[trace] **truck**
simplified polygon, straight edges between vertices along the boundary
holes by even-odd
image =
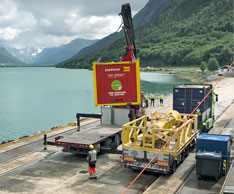
[[[126,168],[141,169],[145,168],[149,162],[153,159],[156,154],[158,154],[157,156],[146,169],[146,171],[149,171],[166,174],[171,174],[175,172],[177,167],[179,163],[183,161],[188,154],[190,150],[194,147],[195,141],[198,134],[198,124],[197,120],[198,116],[194,114],[190,118],[188,114],[181,114],[174,110],[172,110],[166,113],[152,112],[150,117],[144,116],[127,123],[122,126],[122,153],[121,160]],[[169,142],[164,148],[163,146],[168,140]]]
[[[196,110],[194,114],[198,115],[198,129],[202,132],[208,132],[213,126],[213,125],[215,118],[214,110],[215,106],[215,102],[218,101],[218,97],[213,90],[209,93],[209,92],[213,87],[212,84],[183,84],[185,85],[175,86],[173,89],[173,110],[175,110],[179,112],[179,113],[183,113],[190,114],[198,105],[207,94],[209,94],[198,108]]]
[[[101,114],[93,114],[77,113],[77,121],[78,131],[73,134],[61,137],[56,137],[55,142],[56,146],[63,146],[63,151],[72,153],[85,154],[89,151],[89,145],[94,145],[94,149],[99,153],[116,152],[117,146],[121,144],[122,132],[122,125],[145,114],[144,109],[141,105],[140,80],[140,64],[139,59],[136,59],[136,51],[134,30],[132,20],[130,4],[123,4],[120,15],[122,16],[123,23],[122,27],[125,35],[126,45],[126,53],[120,62],[102,63],[104,62],[93,62],[94,92],[95,102],[95,106],[101,106]],[[87,129],[80,131],[80,117],[92,117],[100,119],[100,124],[91,126]]]
[[[215,117],[214,113],[215,101],[218,101],[218,96],[214,93],[212,84],[187,84],[185,85],[175,86],[173,89],[173,110],[166,113],[152,113],[150,119],[145,116],[123,125],[122,130],[122,155],[121,159],[125,167],[130,167],[136,169],[144,169],[146,166],[157,153],[159,153],[155,160],[145,169],[145,170],[167,174],[172,173],[175,171],[178,164],[183,161],[195,144],[197,136],[202,132],[207,132],[212,128]],[[169,140],[171,141],[162,149],[163,145]]]

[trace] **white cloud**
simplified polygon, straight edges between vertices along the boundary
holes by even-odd
[[[34,0],[0,0],[0,46],[2,45],[20,48],[31,47],[36,47],[41,48],[57,46],[67,43],[76,38],[86,38],[91,39],[102,38],[107,35],[116,31],[121,23],[121,18],[117,15],[121,10],[121,5],[125,3],[125,0],[87,0],[69,0],[69,4],[67,0],[42,0],[38,1]],[[131,3],[132,13],[136,13],[146,4],[148,0],[127,0]]]
[[[1,40],[5,40],[6,45],[7,41],[11,41],[16,39],[24,32],[32,30],[36,25],[37,24],[37,20],[35,18],[32,13],[18,10],[17,5],[11,0],[1,0],[0,9],[0,38]]]
[[[49,19],[45,18],[41,18],[39,21],[40,25],[45,26],[47,27],[52,25],[52,23]]]
[[[70,42],[70,41],[74,39],[74,37],[68,36],[62,36],[48,35],[40,34],[37,39],[32,40],[33,42],[34,43],[40,47],[40,48],[51,47],[52,44],[52,47],[56,47],[62,44],[66,44]]]
[[[32,30],[36,27],[38,22],[37,21],[37,20],[33,14],[29,12],[21,11],[23,12],[18,12],[15,18],[14,17],[14,21],[12,21],[12,25],[18,27],[22,29],[28,29]]]
[[[0,7],[0,21],[8,20],[14,18],[17,12],[17,6],[10,0],[1,0]]]
[[[32,53],[32,56],[35,56],[43,51],[43,49],[39,48],[36,49],[38,50],[34,53]]]
[[[65,22],[72,33],[79,35],[81,37],[89,39],[96,39],[101,38],[116,31],[121,23],[121,18],[118,16],[91,16],[87,17],[75,17],[65,20]]]
[[[16,29],[9,27],[2,29],[0,27],[0,39],[8,40],[12,40],[16,38],[20,33],[21,31],[20,29]]]

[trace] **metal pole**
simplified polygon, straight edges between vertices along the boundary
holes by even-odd
[[[80,117],[77,113],[77,131],[80,131]]]
[[[46,148],[47,142],[47,134],[44,134],[44,150],[47,150],[47,146]]]

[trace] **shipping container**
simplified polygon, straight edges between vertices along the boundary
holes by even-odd
[[[175,87],[174,86],[173,95],[173,108],[175,111],[177,107],[178,108],[186,112],[182,112],[188,114],[192,112],[207,94],[211,88],[211,85],[183,85]],[[210,93],[208,96],[200,106],[198,111],[196,111],[202,113],[205,112],[210,106]]]
[[[214,92],[209,92],[212,88],[212,84],[194,85],[190,84],[192,85],[183,85],[177,86],[173,88],[173,110],[175,110],[181,113],[184,113],[189,114],[193,112],[196,107],[200,104],[200,105],[197,109],[193,114],[197,114],[198,116],[198,129],[202,129],[204,125],[205,130],[206,130],[210,129],[213,125],[214,115],[214,97],[213,99]],[[201,104],[200,103],[203,99],[208,93],[209,93],[209,94]]]

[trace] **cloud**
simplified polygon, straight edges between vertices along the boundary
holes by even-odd
[[[14,18],[17,12],[17,6],[10,0],[1,0],[0,9],[0,22],[3,21],[4,21]]]
[[[116,31],[121,22],[121,18],[118,15],[121,9],[121,5],[125,3],[125,0],[88,0],[90,1],[84,0],[42,0],[38,1],[30,0],[1,0],[0,9],[0,44],[19,48],[32,47],[43,47],[41,48],[57,46],[61,44],[65,44],[76,38],[83,38],[92,39],[101,38]],[[138,12],[146,4],[148,0],[128,0],[134,13]]]
[[[82,17],[73,16],[72,18],[65,20],[65,22],[68,28],[70,28],[70,32],[84,38],[91,39],[99,39],[117,30],[121,23],[121,18],[118,16],[94,16]]]
[[[9,27],[2,29],[0,27],[0,39],[8,40],[12,40],[16,38],[20,33],[21,31],[20,29],[16,29]]]
[[[11,21],[12,25],[18,28],[25,29],[30,29],[30,30],[35,28],[37,26],[38,22],[38,20],[34,17],[33,13],[22,11],[24,12],[17,12],[17,14],[14,19],[14,20]]]
[[[41,18],[43,19],[40,19],[39,24],[40,22],[40,25],[44,26],[48,26],[47,27],[52,25],[52,23],[49,19],[45,18]]]

